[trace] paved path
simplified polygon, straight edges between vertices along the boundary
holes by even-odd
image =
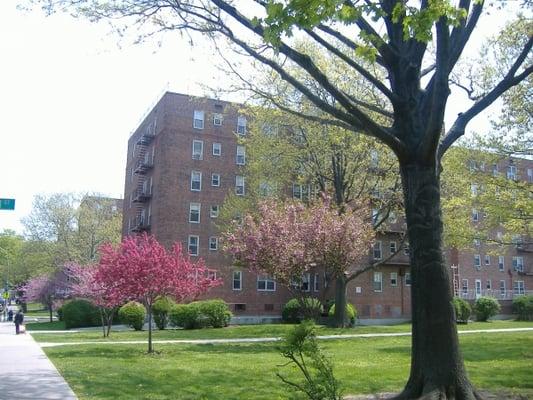
[[[0,322],[0,399],[13,400],[22,400],[26,399],[39,400],[76,400],[77,398],[64,379],[46,356],[41,348],[29,334],[15,335],[15,327],[13,322]]]
[[[277,342],[283,339],[280,337],[269,337],[265,338],[243,338],[221,339],[180,339],[158,340],[153,340],[153,344],[220,344],[243,343]],[[146,344],[147,340],[128,340],[123,341],[91,341],[69,342],[39,342],[40,347],[49,347],[96,344]],[[380,333],[358,334],[332,335],[327,335],[317,336],[317,339],[327,340],[336,339],[364,338],[383,337],[390,337],[411,336],[411,332],[401,332],[397,333]],[[533,332],[533,328],[507,328],[503,329],[464,330],[457,332],[460,334],[488,333],[523,332]],[[40,331],[32,331],[32,333],[37,333]]]

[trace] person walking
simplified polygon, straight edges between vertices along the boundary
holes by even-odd
[[[9,309],[8,313],[7,314],[7,320],[9,321],[13,321],[13,314],[14,314],[12,309]]]
[[[20,324],[21,326],[24,320],[24,316],[22,312],[23,311],[19,309],[14,318],[14,321],[16,329],[16,334],[18,335],[20,332]]]

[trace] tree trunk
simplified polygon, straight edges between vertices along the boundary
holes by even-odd
[[[404,192],[408,236],[410,241],[412,318],[412,349],[410,377],[403,392],[396,399],[437,399],[472,400],[480,398],[474,390],[467,377],[459,347],[448,269],[445,263],[442,250],[442,223],[440,203],[440,180],[438,168],[413,164],[401,166],[401,170]]]
[[[336,278],[335,293],[335,309],[333,321],[333,326],[339,328],[343,328],[347,326],[346,309],[347,300],[346,299],[347,278],[342,274]]]
[[[102,330],[103,336],[105,339],[106,335],[105,324],[105,320],[104,316],[105,312],[103,308],[101,306],[100,311],[101,320],[102,326]]]
[[[148,353],[152,353],[153,352],[152,339],[152,307],[150,303],[148,306],[147,304],[148,318]]]
[[[112,308],[109,312],[108,316],[107,317],[107,337],[109,337],[111,328],[112,326],[115,310],[115,308]]]
[[[50,323],[54,322],[53,321],[53,304],[51,301],[48,305],[49,313],[49,315]]]

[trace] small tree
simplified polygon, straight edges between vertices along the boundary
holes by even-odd
[[[187,298],[195,298],[204,293],[212,287],[221,284],[221,280],[214,280],[208,277],[208,270],[204,265],[202,259],[195,263],[183,254],[181,244],[176,243],[171,251],[167,251],[155,238],[146,234],[127,237],[116,248],[109,244],[103,245],[100,250],[101,256],[99,267],[95,274],[95,282],[109,289],[109,298],[113,301],[135,300],[141,302],[145,305],[148,316],[148,353],[153,352],[152,339],[152,308],[155,301],[161,296],[170,296],[181,302]]]

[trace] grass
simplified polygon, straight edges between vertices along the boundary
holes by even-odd
[[[44,330],[65,330],[65,323],[62,321],[55,321],[53,322],[30,322],[26,323],[26,327],[27,331]]]
[[[254,325],[232,326],[221,329],[180,330],[173,329],[161,331],[157,330],[153,332],[153,340],[180,339],[213,339],[236,338],[277,337],[285,335],[293,326],[289,324],[264,324],[262,325]],[[109,338],[103,339],[100,329],[89,331],[83,331],[76,333],[33,334],[34,339],[41,342],[102,341],[147,340],[147,332],[130,330],[124,331],[112,331]],[[354,328],[336,329],[321,326],[317,327],[317,335],[324,335],[379,333],[410,332],[411,328],[410,323],[384,326],[359,326]],[[477,322],[458,326],[458,330],[493,329],[528,327],[533,328],[533,322],[511,321],[499,321]],[[60,322],[51,323],[32,323],[27,325],[27,330],[64,330],[64,323]]]
[[[151,355],[145,353],[146,345],[125,345],[103,346],[99,344],[45,348],[47,354],[63,375],[81,400],[136,399],[163,400],[227,400],[232,399],[266,400],[287,399],[289,389],[281,384],[275,373],[280,371],[294,379],[300,378],[291,368],[278,366],[284,363],[275,343],[255,344],[193,345],[160,344],[155,347],[161,352]],[[394,392],[403,388],[409,372],[410,352],[410,337],[405,337],[374,338],[321,341],[320,345],[334,362],[335,375],[343,383],[345,394],[387,392]],[[530,369],[533,364],[533,335],[529,332],[474,334],[460,336],[465,362],[472,381],[477,387],[496,392],[514,392],[528,396],[533,394],[533,376]]]

